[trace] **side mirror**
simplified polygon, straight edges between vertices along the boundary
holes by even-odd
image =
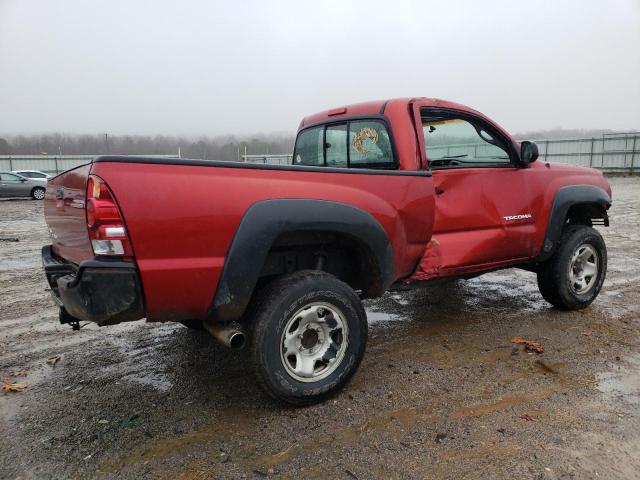
[[[533,142],[527,141],[521,141],[521,149],[520,156],[522,164],[526,166],[533,162],[537,160],[539,153],[537,145]]]
[[[28,180],[26,178],[20,178],[20,182],[24,183]]]

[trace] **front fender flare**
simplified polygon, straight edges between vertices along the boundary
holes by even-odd
[[[568,211],[572,206],[580,204],[596,204],[602,207],[606,211],[611,205],[611,200],[608,194],[602,188],[591,185],[569,185],[559,189],[555,196],[551,210],[547,226],[547,230],[542,250],[537,259],[538,262],[542,262],[550,258],[553,254],[559,242],[563,228],[566,222]]]

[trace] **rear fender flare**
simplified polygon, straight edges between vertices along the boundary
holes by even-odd
[[[241,221],[226,255],[223,269],[214,298],[206,317],[216,321],[227,322],[237,320],[243,315],[252,296],[267,255],[274,242],[281,234],[296,231],[324,231],[349,235],[368,247],[373,256],[379,272],[379,281],[382,291],[386,290],[393,280],[393,254],[391,244],[385,231],[378,221],[366,211],[343,203],[322,200],[304,199],[272,199],[255,203],[247,210]]]

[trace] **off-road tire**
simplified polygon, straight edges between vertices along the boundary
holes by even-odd
[[[359,298],[352,288],[332,275],[319,271],[306,270],[294,273],[275,280],[258,292],[252,301],[248,313],[252,326],[250,344],[250,354],[257,381],[264,391],[272,397],[289,405],[298,406],[308,405],[320,402],[334,394],[346,384],[357,370],[365,351],[368,329],[365,311]],[[326,304],[340,313],[343,322],[347,327],[346,344],[340,361],[326,377],[315,380],[299,381],[288,371],[282,354],[284,333],[286,327],[300,310],[315,304]]]
[[[36,187],[32,189],[31,193],[31,197],[35,200],[43,200],[45,195],[45,188],[40,187]]]
[[[598,231],[590,227],[582,225],[568,225],[563,230],[559,245],[551,258],[539,266],[537,277],[538,287],[544,299],[559,309],[573,310],[585,308],[593,302],[601,290],[606,275],[607,263],[607,252],[605,243]],[[572,257],[576,251],[584,245],[592,246],[597,254],[597,274],[593,280],[594,284],[583,294],[577,293],[571,286],[570,274]]]

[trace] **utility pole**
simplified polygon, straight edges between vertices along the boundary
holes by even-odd
[[[105,140],[106,152],[104,153],[108,154],[109,152],[108,135],[109,134],[105,133]]]

